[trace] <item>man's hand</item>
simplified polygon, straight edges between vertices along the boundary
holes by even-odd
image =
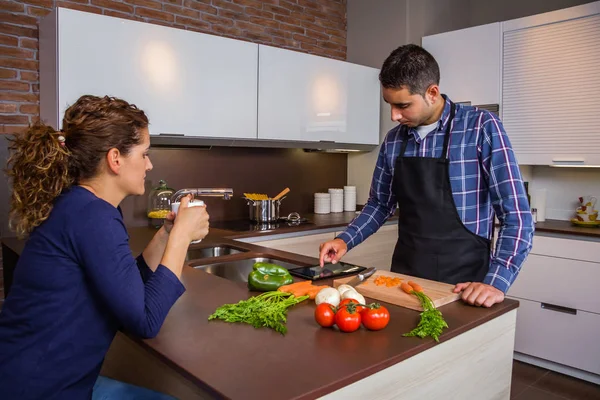
[[[321,244],[319,248],[320,254],[320,266],[323,267],[325,262],[330,262],[334,264],[338,262],[347,252],[347,245],[343,240],[339,239],[335,239]]]
[[[504,293],[500,290],[490,285],[478,282],[468,282],[457,284],[454,289],[454,293],[458,293],[462,291],[462,300],[468,304],[477,306],[490,307],[494,304],[502,302],[504,299]]]

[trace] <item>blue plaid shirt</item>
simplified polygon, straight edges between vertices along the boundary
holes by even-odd
[[[459,215],[464,225],[472,232],[487,239],[491,239],[493,227],[494,211],[500,222],[500,229],[495,251],[490,260],[489,270],[483,282],[506,292],[514,281],[532,246],[534,226],[518,164],[501,121],[492,113],[470,106],[456,105],[456,114],[451,127],[448,150],[450,179],[453,196]],[[392,190],[395,163],[400,151],[402,142],[401,124],[389,131],[381,147],[372,182],[368,201],[362,211],[339,237],[347,244],[349,250],[362,242],[378,230],[395,211],[397,200]],[[450,100],[445,96],[446,104],[437,129],[421,139],[416,130],[410,129],[405,156],[438,158],[442,156],[444,136],[450,113]]]

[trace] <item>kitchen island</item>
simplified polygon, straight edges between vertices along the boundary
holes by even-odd
[[[255,399],[360,399],[421,399],[452,398],[509,399],[515,331],[517,301],[507,300],[488,309],[472,307],[457,301],[440,308],[449,326],[437,343],[431,339],[406,338],[401,336],[415,327],[419,320],[419,312],[387,304],[391,317],[390,324],[383,331],[371,332],[363,328],[353,333],[342,333],[333,329],[320,328],[313,320],[314,302],[307,301],[290,309],[288,313],[288,333],[284,336],[267,329],[255,329],[248,325],[208,321],[208,316],[218,307],[226,303],[235,303],[252,295],[243,283],[230,281],[194,268],[185,268],[181,278],[187,290],[172,308],[158,336],[154,339],[142,340],[122,334],[117,335],[103,365],[103,374],[126,381],[169,393],[181,399],[208,398]],[[231,246],[246,251],[218,258],[232,261],[263,256],[300,265],[315,265],[316,259],[266,248],[229,239],[230,232],[213,229],[208,237],[195,247]],[[150,239],[154,230],[134,227],[130,232],[130,244],[134,254],[138,254]],[[24,243],[13,239],[4,239],[3,246],[18,255]],[[216,257],[189,262],[198,266],[215,263]]]

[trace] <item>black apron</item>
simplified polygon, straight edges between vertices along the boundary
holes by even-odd
[[[407,126],[403,127],[403,142],[400,153],[396,161],[393,182],[393,190],[398,200],[399,214],[398,238],[393,257],[391,270],[395,272],[453,284],[470,281],[482,281],[489,269],[490,257],[490,241],[471,232],[463,224],[456,208],[452,193],[449,176],[449,161],[446,157],[451,127],[455,112],[455,105],[451,102],[451,110],[446,129],[441,158],[405,157],[404,154],[407,146],[409,135]]]

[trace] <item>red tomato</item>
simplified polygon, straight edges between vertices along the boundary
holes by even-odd
[[[390,318],[389,311],[385,307],[376,303],[371,305],[361,312],[362,323],[367,329],[376,331],[384,328],[388,325]]]
[[[336,324],[342,332],[353,332],[357,330],[360,326],[361,322],[361,316],[354,306],[349,306],[345,307],[339,308],[335,315],[335,322]]]
[[[315,315],[315,319],[318,324],[323,327],[332,327],[335,322],[335,314],[334,309],[332,305],[327,303],[321,303],[316,307],[314,315]]]
[[[344,307],[345,305],[350,303],[359,304],[359,303],[357,300],[348,298],[343,300],[342,300],[338,306],[338,309],[340,309]],[[356,309],[358,313],[361,313],[367,307],[361,306],[357,306]]]

